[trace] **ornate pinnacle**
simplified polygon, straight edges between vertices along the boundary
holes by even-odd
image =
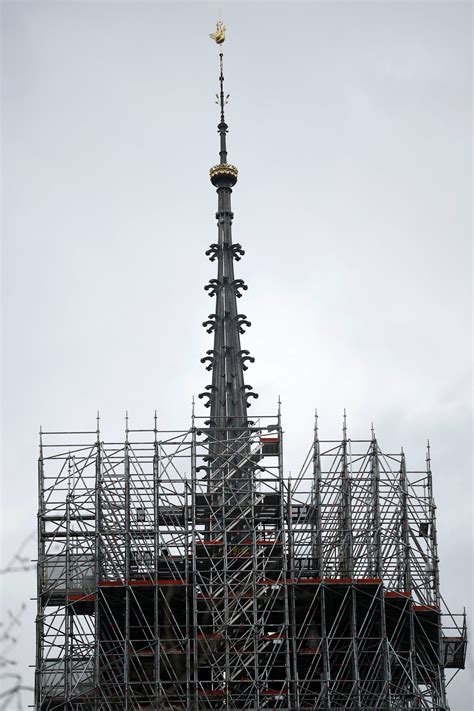
[[[204,287],[210,297],[215,298],[215,310],[202,325],[213,335],[213,346],[201,361],[212,374],[212,382],[199,397],[206,400],[205,406],[210,408],[210,421],[216,428],[223,427],[221,437],[226,438],[225,428],[234,425],[240,428],[247,423],[247,410],[250,398],[258,397],[244,381],[244,371],[254,360],[247,351],[241,348],[240,337],[251,324],[247,317],[237,307],[237,301],[248,288],[243,279],[234,277],[234,263],[240,260],[244,252],[240,244],[232,243],[232,228],[233,214],[231,206],[231,194],[238,177],[238,169],[227,161],[226,135],[228,130],[224,112],[228,97],[224,91],[223,54],[219,54],[219,82],[220,88],[217,98],[220,109],[220,120],[217,127],[220,138],[220,162],[210,169],[210,180],[217,190],[218,206],[216,214],[218,233],[216,242],[212,243],[206,253],[211,262],[217,262],[217,275]],[[220,23],[211,37],[220,45],[224,40],[225,27]]]

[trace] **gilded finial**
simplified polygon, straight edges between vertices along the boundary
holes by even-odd
[[[216,32],[209,34],[210,38],[214,40],[218,44],[222,44],[225,40],[225,34],[226,28],[221,20],[219,19],[216,24]]]

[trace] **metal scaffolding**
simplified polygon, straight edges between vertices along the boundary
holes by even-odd
[[[283,437],[280,415],[255,418],[240,429],[232,424],[232,438],[223,446],[222,431],[195,417],[187,431],[158,431],[126,429],[123,443],[102,443],[99,432],[42,433],[39,463],[38,585],[36,709],[49,709],[447,709],[445,671],[465,666],[466,617],[452,615],[443,607],[439,589],[436,525],[429,452],[425,471],[407,472],[404,455],[383,453],[374,435],[367,442],[348,439],[345,426],[341,441],[320,441],[317,432],[300,474],[290,481],[283,477]]]
[[[249,399],[257,397],[243,375],[254,358],[242,348],[240,337],[251,324],[236,306],[247,286],[233,271],[245,251],[232,241],[231,193],[238,180],[238,169],[227,161],[223,54],[219,58],[219,163],[209,170],[217,194],[217,240],[205,253],[217,266],[217,276],[204,287],[216,306],[203,325],[213,336],[213,349],[202,359],[213,378],[200,395],[209,411],[207,419],[193,415],[189,430],[158,431],[156,416],[153,429],[131,430],[127,419],[124,442],[102,442],[98,421],[94,432],[41,433],[39,467],[36,709],[73,711],[204,710],[314,709],[447,710],[446,675],[464,667],[466,648],[466,615],[451,615],[440,597],[435,512],[429,450],[424,471],[407,471],[404,453],[384,454],[372,432],[368,441],[349,439],[345,419],[341,440],[320,441],[316,425],[310,450],[298,476],[290,480],[283,475],[283,434],[280,414],[248,418]],[[226,31],[221,21],[212,37],[221,45]]]

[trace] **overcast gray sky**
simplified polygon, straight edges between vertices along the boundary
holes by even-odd
[[[234,193],[234,235],[247,251],[237,270],[250,286],[240,305],[253,324],[242,340],[257,359],[247,378],[261,397],[251,411],[272,413],[281,394],[286,435],[285,468],[296,472],[311,442],[314,407],[318,407],[322,437],[340,435],[343,408],[347,407],[351,437],[368,436],[371,420],[385,450],[405,449],[410,469],[423,467],[426,439],[431,440],[439,526],[442,592],[454,612],[472,606],[471,307],[471,6],[469,2],[223,2],[219,3],[228,31],[225,54],[230,160],[238,166],[241,177]],[[128,408],[133,426],[149,426],[156,407],[162,427],[188,427],[191,399],[210,379],[198,361],[212,343],[200,325],[213,306],[202,287],[215,272],[203,252],[215,238],[216,196],[208,180],[208,169],[217,159],[217,51],[206,35],[213,30],[219,4],[194,2],[3,2],[3,427],[2,554],[6,560],[35,526],[37,429],[92,429],[99,408],[105,437],[122,437],[124,412]],[[3,579],[3,606],[14,610],[36,592],[33,573],[18,573]],[[27,682],[34,658],[34,603],[28,603],[16,653]],[[467,670],[449,687],[452,711],[470,711],[471,687]]]

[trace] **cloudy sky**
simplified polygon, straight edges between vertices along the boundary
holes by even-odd
[[[382,447],[393,452],[404,446],[410,469],[423,467],[426,439],[430,437],[438,512],[442,591],[453,611],[472,610],[471,303],[471,7],[469,2],[383,2],[223,2],[219,3],[228,31],[225,54],[230,160],[238,166],[240,178],[234,194],[234,235],[247,252],[237,268],[250,286],[240,304],[253,325],[242,341],[257,359],[247,378],[261,397],[251,410],[272,414],[281,395],[286,436],[285,469],[297,472],[311,442],[314,407],[318,407],[322,437],[334,438],[340,435],[343,407],[347,408],[351,437],[367,437],[372,420]],[[208,169],[217,159],[217,51],[208,38],[218,12],[218,3],[182,2],[35,1],[3,2],[3,425],[2,556],[6,561],[35,527],[37,429],[92,429],[99,408],[105,438],[122,437],[126,408],[134,426],[150,426],[155,407],[163,427],[188,427],[191,400],[209,381],[199,361],[212,342],[200,325],[213,306],[202,287],[215,272],[203,253],[215,236],[216,196],[208,180]],[[3,577],[3,617],[27,601],[15,654],[26,683],[32,679],[35,580],[31,572]],[[449,687],[452,711],[470,711],[471,687],[467,670]],[[35,558],[33,543],[24,549]]]

